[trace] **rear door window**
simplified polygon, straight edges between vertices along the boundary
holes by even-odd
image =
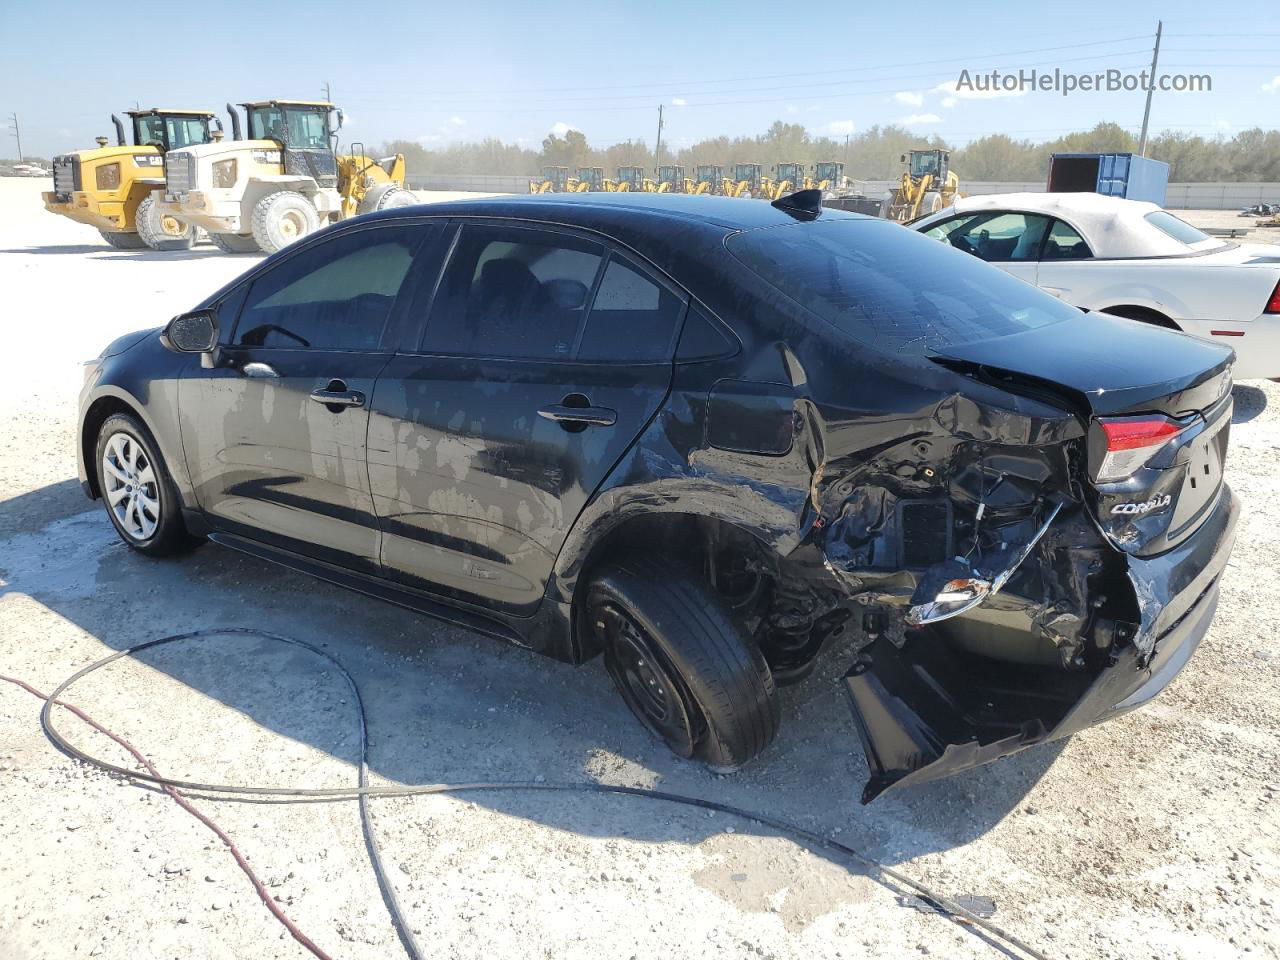
[[[674,339],[683,307],[682,299],[625,261],[615,256],[610,259],[591,307],[577,357],[582,360],[645,362],[665,360],[671,357]]]
[[[1067,260],[1088,258],[1092,256],[1092,252],[1084,239],[1074,228],[1060,220],[1054,220],[1045,243],[1041,259],[1046,260]]]
[[[950,250],[913,231],[884,221],[834,219],[757,229],[730,236],[726,246],[736,258],[788,297],[850,336],[881,349],[925,355],[931,347],[996,338],[1079,317],[1079,311],[1019,279]]]
[[[426,326],[423,344],[425,352],[506,358],[569,359],[573,354],[587,314],[588,305],[604,260],[604,247],[592,241],[548,230],[498,225],[465,224],[436,294]]]

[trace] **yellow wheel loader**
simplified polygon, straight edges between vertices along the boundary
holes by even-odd
[[[950,156],[947,150],[921,150],[902,155],[901,161],[907,165],[899,185],[886,202],[885,217],[901,223],[907,223],[950,206],[959,194],[959,177],[949,166]]]
[[[569,183],[568,166],[544,166],[542,170],[542,177],[531,179],[529,185],[531,194],[540,194],[562,192],[567,192]]]
[[[643,192],[645,182],[644,169],[639,166],[619,166],[616,170],[615,192]]]
[[[234,139],[169,151],[165,158],[164,198],[156,204],[161,212],[205,230],[214,245],[229,253],[265,252],[272,253],[330,223],[387,208],[414,205],[418,199],[405,188],[406,170],[403,154],[380,158],[367,157],[362,146],[354,143],[349,154],[338,154],[335,141],[342,124],[342,110],[327,101],[270,100],[242,103],[248,130],[242,130],[239,114],[228,104]]]
[[[568,179],[565,191],[578,193],[587,192],[600,192],[605,190],[604,170],[600,167],[581,167],[576,170],[576,176]]]
[[[805,181],[805,169],[803,163],[779,163],[774,168],[775,177],[763,179],[760,190],[757,195],[766,200],[773,201],[803,188]]]
[[[766,179],[763,175],[763,165],[756,163],[739,163],[734,166],[732,178],[724,183],[722,187],[722,195],[734,197],[752,197],[760,195]]]
[[[692,193],[693,182],[685,177],[685,167],[678,165],[664,165],[658,167],[657,192],[662,193]]]
[[[835,161],[823,161],[815,164],[813,170],[814,176],[805,178],[805,189],[820,189],[825,197],[837,196],[849,193],[852,188],[852,182],[844,173],[844,163]]]
[[[132,126],[133,147],[127,144],[124,127],[118,116],[111,116],[118,144],[109,147],[107,137],[97,137],[97,147],[55,157],[53,163],[54,190],[41,194],[46,210],[95,228],[109,245],[121,249],[188,250],[194,241],[194,228],[171,216],[163,215],[155,206],[164,184],[163,156],[170,150],[211,143],[222,132],[221,124],[210,111],[163,108],[127,112]]]
[[[717,165],[696,165],[695,170],[695,175],[691,192],[697,195],[713,195],[719,193],[725,179],[725,167]]]

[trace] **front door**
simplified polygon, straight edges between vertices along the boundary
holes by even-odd
[[[531,614],[542,596],[561,544],[588,499],[659,408],[670,386],[673,346],[685,305],[683,296],[645,269],[597,241],[564,232],[511,225],[464,223],[432,303],[421,344],[391,360],[377,383],[369,429],[370,481],[383,532],[382,561],[388,574],[418,589],[519,615]]]
[[[365,452],[369,407],[377,376],[391,357],[383,344],[425,227],[392,224],[347,233],[309,245],[251,280],[244,295],[231,294],[226,303],[242,302],[237,318],[218,314],[221,327],[231,327],[216,370],[196,369],[181,385],[180,402],[184,445],[199,504],[215,527],[368,573],[378,571],[379,533],[372,507]]]
[[[1038,263],[1041,249],[1049,224],[1049,218],[1042,215],[1008,211],[985,211],[977,213],[963,214],[939,223],[925,232],[926,236],[941,240],[962,251],[978,257],[1033,285],[1038,283]]]

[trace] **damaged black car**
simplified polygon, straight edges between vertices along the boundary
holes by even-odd
[[[78,442],[81,480],[130,547],[160,556],[205,538],[577,664],[599,656],[630,710],[677,754],[728,770],[768,748],[781,724],[777,686],[805,678],[823,655],[846,659],[849,702],[870,770],[864,802],[889,789],[954,773],[1105,720],[1150,700],[1187,663],[1213,616],[1240,509],[1222,475],[1232,410],[1231,350],[1174,332],[1082,312],[981,262],[886,221],[821,208],[816,190],[775,201],[626,193],[492,198],[398,209],[351,220],[285,248],[162,329],[121,338],[86,367]]]

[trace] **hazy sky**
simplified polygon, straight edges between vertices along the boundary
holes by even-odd
[[[367,4],[369,26],[352,27],[352,4],[230,1],[161,5],[153,17],[74,0],[49,5],[0,0],[0,115],[19,114],[25,153],[43,155],[91,145],[93,136],[110,134],[109,114],[140,105],[223,108],[224,102],[271,98],[319,98],[326,80],[350,119],[342,140],[419,139],[427,145],[492,136],[536,146],[551,128],[578,127],[594,145],[655,136],[657,104],[666,103],[665,142],[677,147],[709,135],[758,134],[777,118],[803,123],[814,132],[840,134],[892,121],[960,143],[996,130],[1039,141],[1107,119],[1136,128],[1141,123],[1142,92],[958,96],[946,90],[966,68],[973,73],[1038,68],[1090,73],[1112,67],[1138,71],[1149,64],[1157,17],[1165,20],[1161,72],[1211,74],[1212,93],[1156,93],[1151,125],[1210,136],[1256,125],[1280,127],[1280,2],[1245,0],[1215,6],[1196,0],[1135,4],[1108,2],[931,4],[918,19],[901,3],[667,2],[540,0],[525,3]],[[16,153],[7,122],[0,120],[0,157]],[[839,11],[805,18],[803,10]]]

